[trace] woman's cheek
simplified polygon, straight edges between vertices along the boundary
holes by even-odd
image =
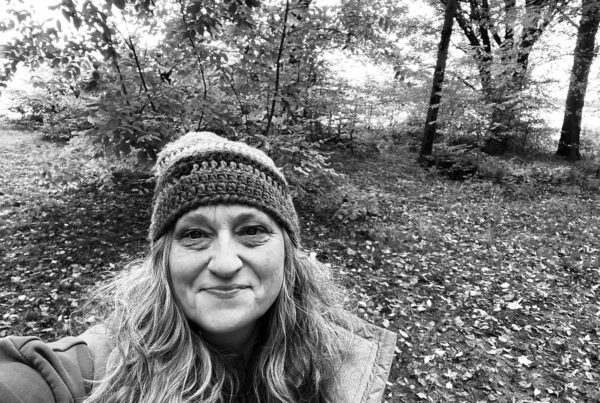
[[[179,283],[190,283],[190,287],[201,265],[200,259],[194,251],[184,250],[180,247],[176,247],[172,252],[170,256],[169,262],[171,277],[175,285],[182,286],[182,284],[176,284]]]

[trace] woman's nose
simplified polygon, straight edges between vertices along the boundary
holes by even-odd
[[[207,267],[212,273],[220,277],[231,277],[237,273],[242,267],[243,263],[239,256],[234,242],[227,237],[221,237],[224,239],[218,238],[215,242],[212,255]]]

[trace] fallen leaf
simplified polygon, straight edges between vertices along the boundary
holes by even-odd
[[[530,366],[533,362],[526,357],[527,356],[521,355],[523,356],[518,357],[518,363],[525,366]]]

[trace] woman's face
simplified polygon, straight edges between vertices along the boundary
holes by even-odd
[[[176,223],[169,256],[169,268],[174,292],[184,311],[185,315],[201,329],[204,336],[215,345],[234,349],[243,348],[253,334],[257,320],[266,313],[278,296],[283,283],[284,261],[284,240],[281,228],[269,215],[255,208],[241,205],[217,205],[200,207],[185,214]]]

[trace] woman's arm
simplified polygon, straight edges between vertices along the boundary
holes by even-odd
[[[45,343],[35,337],[8,337],[0,339],[0,395],[3,403],[25,403],[54,402],[58,403],[80,401],[91,391],[91,383],[86,381],[93,378],[93,361],[87,346],[82,340],[72,337],[67,337],[53,343]]]

